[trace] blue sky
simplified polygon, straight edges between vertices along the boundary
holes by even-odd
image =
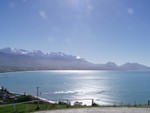
[[[150,66],[150,43],[150,6],[149,8],[150,2],[149,0],[0,0],[0,48],[8,47],[12,47],[30,50],[41,50],[45,52],[54,51],[54,52],[61,51],[67,54],[70,54],[80,56],[92,62],[97,63],[105,63],[109,61],[113,61],[120,65],[127,62],[136,62],[148,65]]]

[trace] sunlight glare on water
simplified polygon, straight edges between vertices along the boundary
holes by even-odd
[[[51,70],[53,71],[44,71],[48,73],[50,72],[51,73],[56,73],[60,74],[58,73],[63,74],[61,73],[70,74],[86,74],[99,73],[99,71],[87,70],[58,70],[60,71],[56,70]],[[103,73],[106,71],[102,72]]]
[[[74,100],[83,99],[81,100],[88,99],[95,99],[96,102],[103,105],[106,104],[114,104],[114,102],[119,103],[123,102],[126,103],[132,102],[132,103],[136,100],[138,101],[136,102],[146,103],[149,98],[150,93],[149,88],[150,84],[149,80],[150,80],[149,72],[130,72],[108,71],[84,71],[70,70],[66,71],[62,70],[60,71],[44,71],[30,72],[12,73],[0,74],[0,86],[4,86],[5,87],[9,90],[13,92],[22,93],[26,92],[27,94],[31,94],[36,95],[36,88],[38,85],[40,94],[39,96],[46,99],[54,101],[67,99]]]

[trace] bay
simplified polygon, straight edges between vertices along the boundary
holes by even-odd
[[[39,87],[39,96],[46,99],[54,101],[65,100],[65,99],[69,100],[88,99],[93,99],[98,103],[102,105],[117,104],[123,103],[124,104],[134,104],[136,100],[137,105],[138,104],[147,104],[147,101],[150,100],[150,72],[138,71],[87,71],[69,70],[67,71],[61,70],[57,71],[45,71],[25,72],[3,73],[0,74],[0,86],[4,86],[6,88],[10,91],[18,93],[25,93],[35,95],[37,94],[37,90],[36,87]]]

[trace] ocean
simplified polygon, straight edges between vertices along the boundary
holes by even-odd
[[[48,100],[53,101],[58,101],[69,100],[73,102],[74,101],[83,101],[85,105],[86,104],[89,104],[88,99],[94,99],[95,102],[101,105],[124,104],[147,104],[148,100],[150,100],[150,72],[138,71],[94,71],[80,70],[82,71],[74,70],[70,70],[66,71],[64,70],[61,70],[57,71],[44,71],[24,72],[2,73],[0,75],[0,86],[2,86],[8,89],[9,91],[19,93],[24,93],[34,95],[38,94],[37,93],[37,87],[39,87],[39,96]]]

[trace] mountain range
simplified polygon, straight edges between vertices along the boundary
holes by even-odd
[[[7,48],[0,49],[0,70],[10,71],[25,70],[145,70],[150,70],[150,67],[141,64],[135,63],[127,63],[119,66],[117,65],[113,62],[109,62],[105,64],[95,64],[88,61],[83,58],[81,58],[78,56],[68,55],[62,52],[53,52],[45,53],[39,50],[35,51],[28,51],[28,50],[12,48],[9,47]]]

